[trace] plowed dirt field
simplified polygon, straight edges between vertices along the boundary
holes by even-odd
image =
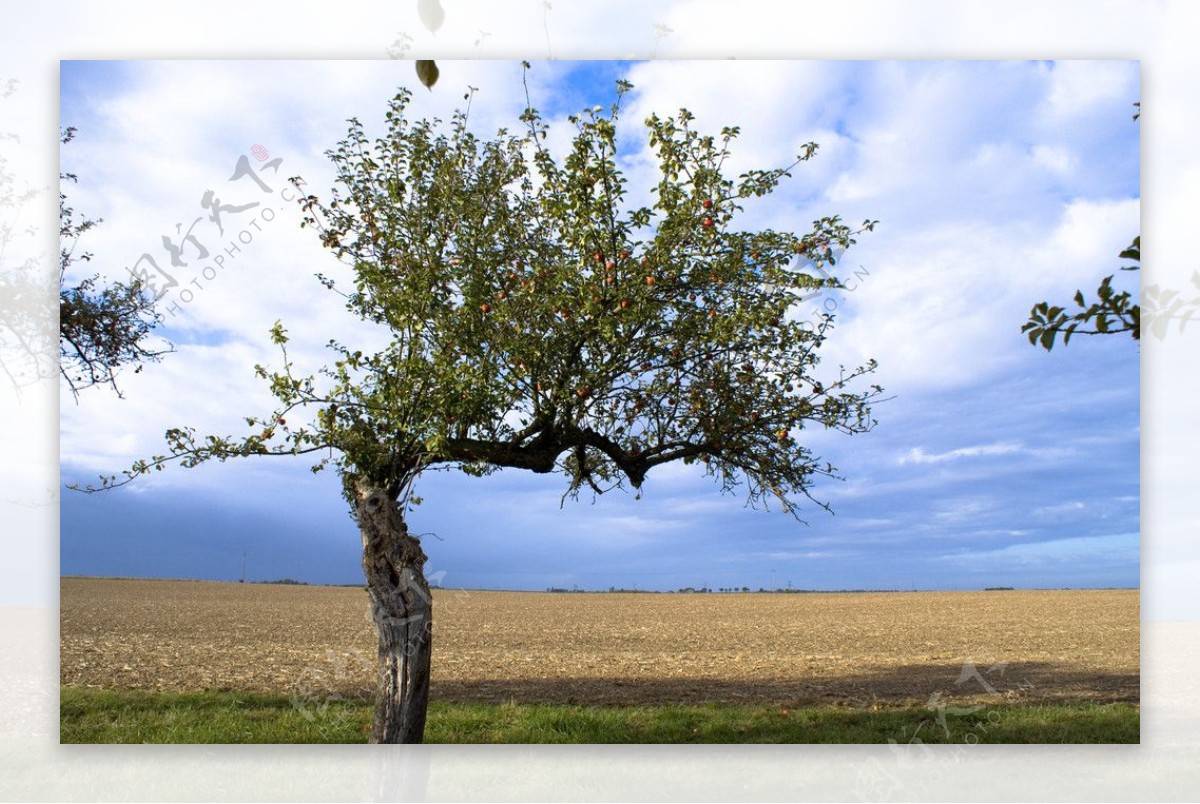
[[[436,590],[432,697],[451,700],[615,704],[727,702],[833,703],[867,706],[981,699],[1137,701],[1139,697],[1139,596],[1137,590],[812,594],[561,594]],[[316,700],[369,695],[373,687],[374,634],[363,589],[205,582],[63,578],[61,585],[61,683],[117,689],[276,691]]]

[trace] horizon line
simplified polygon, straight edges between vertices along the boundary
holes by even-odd
[[[733,587],[684,587],[669,589],[615,587],[587,589],[556,587],[537,588],[454,587],[431,584],[429,589],[452,592],[497,592],[543,594],[837,594],[938,592],[1033,591],[1140,591],[1140,586],[1015,586],[1004,585],[960,588],[850,588],[828,589],[790,587],[770,589],[763,587],[754,589],[743,586]],[[70,579],[184,582],[271,586],[299,586],[341,588],[366,587],[366,582],[334,583],[301,581],[289,578],[270,580],[231,580],[207,578],[185,578],[181,577],[59,574],[60,581]]]

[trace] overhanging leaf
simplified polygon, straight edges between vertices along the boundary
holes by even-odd
[[[426,88],[431,89],[437,81],[439,76],[439,70],[434,60],[416,60],[416,72],[419,79]]]

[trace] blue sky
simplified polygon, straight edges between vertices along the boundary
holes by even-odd
[[[1115,256],[1139,230],[1139,127],[1129,119],[1141,91],[1135,62],[768,62],[536,63],[529,82],[534,104],[554,118],[612,98],[611,81],[623,73],[634,82],[621,133],[635,138],[645,115],[688,106],[703,127],[742,126],[734,170],[786,163],[810,139],[822,148],[773,198],[746,211],[763,226],[801,230],[821,214],[882,222],[840,261],[853,275],[853,290],[808,301],[793,314],[808,318],[817,304],[839,316],[822,368],[878,359],[877,379],[893,398],[877,407],[878,429],[852,438],[815,433],[813,445],[845,477],[814,489],[836,513],[810,508],[804,526],[785,516],[752,510],[691,470],[665,468],[650,476],[641,500],[618,494],[559,506],[564,479],[506,471],[482,480],[441,472],[424,477],[411,527],[424,534],[431,575],[445,585],[488,588],[750,586],[832,589],[1137,586],[1139,577],[1139,350],[1126,338],[1082,339],[1049,354],[1031,348],[1018,330],[1032,302],[1086,292],[1121,265]],[[70,194],[77,208],[104,220],[85,245],[120,267],[149,252],[167,268],[161,237],[205,214],[198,201],[209,188],[225,194],[226,203],[260,202],[219,235],[206,219],[192,229],[215,255],[243,230],[250,234],[209,279],[202,259],[176,270],[165,336],[180,347],[162,363],[122,379],[123,401],[97,390],[62,405],[62,480],[86,482],[160,449],[165,428],[185,424],[234,433],[241,418],[268,409],[269,399],[251,369],[275,359],[265,331],[278,318],[290,328],[297,358],[316,368],[326,339],[367,337],[312,276],[336,267],[279,194],[285,176],[302,174],[319,194],[330,186],[324,151],[339,140],[351,115],[378,129],[387,98],[411,77],[411,64],[396,62],[134,62],[63,64],[61,124],[79,127],[78,139],[63,149],[63,167],[81,176]],[[332,476],[312,475],[303,459],[175,469],[107,494],[62,494],[60,559],[62,573],[237,579],[245,553],[248,577],[346,583],[359,581],[358,538]],[[435,91],[418,90],[413,113],[447,117],[468,86],[478,87],[471,116],[482,133],[515,124],[525,97],[515,62],[445,62]],[[247,178],[228,184],[236,161],[257,143],[284,161],[264,192]],[[627,166],[635,189],[647,176],[634,140]]]

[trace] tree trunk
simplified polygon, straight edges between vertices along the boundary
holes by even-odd
[[[363,488],[358,491],[356,513],[363,540],[363,565],[372,611],[379,637],[376,703],[370,737],[371,743],[420,743],[423,739],[429,692],[432,619],[432,599],[424,573],[426,557],[417,538],[410,535],[398,504],[381,488]]]

